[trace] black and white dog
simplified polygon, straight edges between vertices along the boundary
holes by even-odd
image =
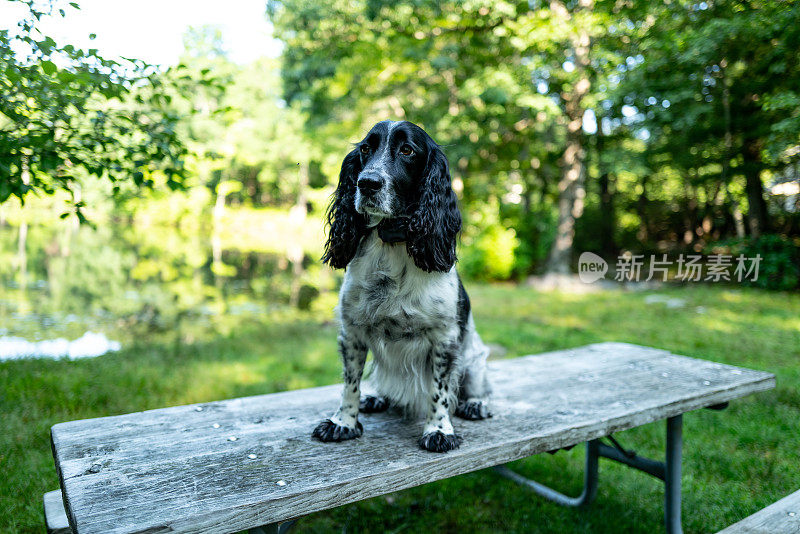
[[[475,329],[467,295],[456,271],[456,238],[462,224],[444,153],[425,131],[410,122],[384,121],[375,125],[343,162],[337,188],[327,214],[330,230],[323,261],[335,268],[346,268],[337,310],[340,321],[339,348],[344,366],[344,388],[340,407],[334,415],[317,426],[312,436],[323,441],[338,441],[359,437],[363,431],[358,412],[373,413],[395,406],[411,416],[427,416],[419,446],[430,451],[443,452],[459,447],[460,441],[450,421],[450,412],[466,419],[482,419],[490,416],[486,403],[489,392],[486,370],[487,349]],[[360,398],[360,384],[368,349],[374,355],[370,379],[377,395]]]

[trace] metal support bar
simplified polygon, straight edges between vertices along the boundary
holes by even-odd
[[[584,481],[583,492],[577,497],[570,497],[537,482],[522,476],[503,465],[497,466],[493,469],[499,474],[529,488],[536,493],[563,506],[576,507],[587,505],[593,501],[596,495],[598,482],[598,448],[600,444],[598,440],[586,441],[586,451]]]
[[[584,506],[592,502],[596,496],[598,481],[598,460],[601,456],[624,464],[658,478],[665,482],[664,513],[666,530],[667,534],[682,534],[681,517],[681,466],[682,444],[682,415],[667,418],[666,447],[666,461],[662,462],[638,456],[632,451],[626,450],[614,440],[616,448],[603,444],[597,439],[586,442],[586,465],[584,477],[584,489],[579,497],[569,497],[542,484],[522,476],[503,465],[493,468],[499,474],[520,484],[540,495],[561,505],[573,507]]]
[[[287,534],[296,522],[296,519],[280,522],[249,529],[248,534]]]
[[[664,509],[667,534],[682,534],[681,517],[681,468],[682,446],[682,414],[667,419],[666,446],[665,487],[665,502]]]
[[[613,435],[609,435],[605,437],[612,443],[615,448],[625,456],[630,458],[636,456],[636,452],[632,450],[625,449],[616,439]]]
[[[665,464],[662,462],[639,456],[634,453],[633,455],[625,455],[615,448],[599,443],[599,455],[605,458],[619,462],[651,475],[661,480],[665,480]]]

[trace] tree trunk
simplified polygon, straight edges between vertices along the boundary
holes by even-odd
[[[649,206],[648,187],[649,175],[645,175],[641,179],[642,192],[636,202],[637,215],[639,216],[639,229],[637,233],[637,238],[643,246],[646,244],[650,237],[650,227],[648,213]]]
[[[19,227],[17,259],[19,271],[19,287],[24,291],[27,287],[27,246],[28,224],[24,218]]]
[[[614,239],[615,219],[614,200],[612,191],[610,174],[602,161],[605,145],[605,137],[602,131],[602,118],[598,116],[597,120],[598,126],[596,137],[596,143],[597,161],[600,172],[598,179],[600,194],[600,208],[601,212],[600,223],[600,229],[601,251],[603,255],[610,257],[617,253],[616,244]]]
[[[23,218],[19,228],[17,257],[19,269],[19,286],[24,291],[27,287],[27,246],[28,226],[27,219]],[[30,182],[30,173],[28,156],[24,155],[22,159],[22,165],[21,176],[23,184],[28,185]]]
[[[725,129],[725,134],[724,139],[725,145],[725,149],[722,161],[722,171],[721,180],[724,185],[726,195],[730,201],[732,208],[732,216],[734,221],[737,237],[741,239],[745,237],[745,229],[742,214],[737,200],[731,195],[729,187],[731,178],[730,171],[730,162],[733,152],[730,100],[730,82],[726,74],[727,61],[723,59],[723,67],[721,71],[723,91],[723,114]]]
[[[739,204],[733,196],[732,196],[728,190],[728,195],[731,206],[732,211],[732,215],[736,231],[737,237],[741,239],[745,237],[745,229],[744,220]]]
[[[298,186],[295,205],[290,210],[290,220],[298,235],[299,235],[307,216],[307,197],[309,182],[309,164],[307,160],[299,164]],[[300,294],[302,276],[304,271],[303,266],[304,252],[302,247],[296,242],[291,241],[287,243],[286,257],[291,262],[292,272],[292,279],[290,287],[290,295],[289,299],[291,307],[298,307]]]
[[[692,177],[696,175],[696,171],[690,169],[683,177],[685,208],[682,210],[684,223],[684,243],[688,245],[696,242],[698,237],[701,235],[698,230],[701,226],[701,221],[699,215],[699,203],[696,189],[692,184]]]
[[[584,164],[585,154],[582,135],[584,109],[583,100],[591,85],[588,76],[590,38],[587,29],[576,26],[570,39],[572,51],[575,59],[575,82],[561,96],[568,122],[566,147],[562,160],[561,178],[559,182],[558,220],[556,238],[547,261],[546,272],[550,273],[569,274],[570,268],[576,221],[582,215],[585,195],[585,169]],[[551,12],[565,22],[572,21],[570,13],[561,1],[553,0],[550,4]],[[579,7],[585,9],[592,9],[594,0],[579,0]]]
[[[745,188],[749,204],[748,215],[748,220],[751,236],[757,239],[762,234],[769,231],[769,224],[763,186],[761,179],[762,164],[760,142],[756,139],[745,139],[743,149],[744,170],[746,182]]]
[[[615,223],[616,221],[613,194],[611,188],[611,183],[610,174],[604,171],[599,177],[601,218],[600,223],[602,253],[607,256],[613,256],[616,252],[617,247],[614,237]]]

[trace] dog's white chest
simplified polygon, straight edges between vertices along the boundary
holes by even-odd
[[[370,329],[383,328],[388,338],[412,337],[415,332],[422,335],[427,331],[453,323],[457,313],[458,287],[455,271],[448,273],[426,273],[415,266],[402,245],[385,245],[373,234],[363,242],[361,253],[348,267],[340,295],[340,313],[347,323]]]

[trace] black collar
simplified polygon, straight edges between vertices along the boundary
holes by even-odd
[[[377,226],[378,235],[380,239],[386,243],[397,243],[406,241],[409,221],[410,221],[410,217],[404,216],[382,220]]]

